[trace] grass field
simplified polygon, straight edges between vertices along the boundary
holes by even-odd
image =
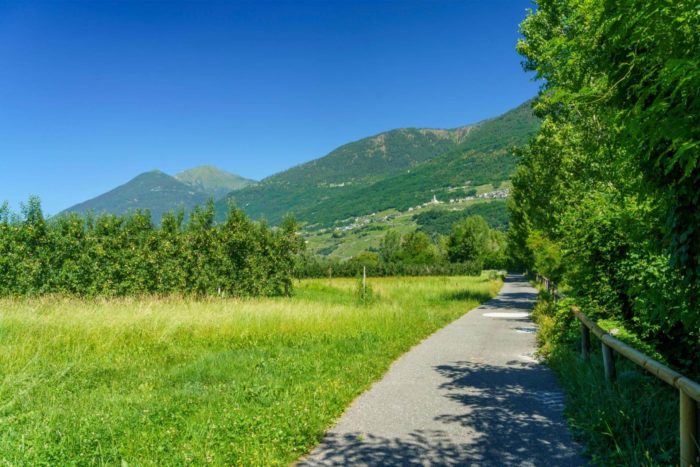
[[[355,280],[308,280],[297,284],[294,298],[196,301],[173,298],[124,299],[88,301],[56,298],[0,300],[0,465],[280,465],[288,464],[309,450],[352,400],[385,372],[391,362],[423,338],[496,293],[501,282],[478,277],[375,279],[369,281],[378,299],[368,305],[357,304]]]

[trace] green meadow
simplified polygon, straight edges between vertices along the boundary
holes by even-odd
[[[175,297],[157,297],[93,300],[56,297],[0,299],[0,465],[287,465],[310,450],[354,398],[382,376],[392,361],[425,337],[497,293],[502,282],[484,277],[371,278],[372,300],[359,301],[356,279],[307,280],[297,283],[292,298],[238,299],[186,299]]]

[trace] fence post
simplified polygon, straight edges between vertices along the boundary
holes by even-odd
[[[615,381],[616,377],[616,371],[614,357],[613,349],[607,345],[603,342],[601,342],[601,346],[604,366],[605,372],[605,377],[607,381],[611,382]]]
[[[698,466],[698,444],[700,441],[698,438],[698,420],[697,416],[698,406],[697,402],[680,388],[680,463],[681,467],[685,467]]]
[[[582,322],[580,322],[581,334],[581,356],[583,360],[588,360],[590,353],[590,331],[586,325]]]
[[[363,272],[362,283],[362,287],[363,295],[367,294],[366,293],[366,266],[363,266]]]

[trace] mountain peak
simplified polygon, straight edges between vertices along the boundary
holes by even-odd
[[[215,198],[221,198],[229,193],[257,183],[257,182],[223,170],[211,165],[202,165],[186,170],[175,175],[177,180],[209,195]]]
[[[100,213],[124,214],[139,209],[147,209],[151,211],[154,222],[159,223],[162,215],[166,212],[182,208],[189,211],[195,206],[205,204],[209,196],[159,170],[153,170],[138,175],[126,183],[96,197],[67,209],[66,212],[74,212],[83,213],[89,211]]]
[[[175,175],[176,179],[182,176],[186,177],[190,176],[194,174],[226,174],[229,173],[216,167],[212,165],[207,165],[205,164],[188,169],[181,172]]]

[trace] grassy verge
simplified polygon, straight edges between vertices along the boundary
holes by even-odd
[[[540,351],[552,368],[557,372],[561,384],[567,395],[566,414],[575,437],[584,444],[594,465],[678,465],[678,396],[675,390],[622,357],[615,358],[618,375],[616,383],[610,384],[605,381],[599,341],[592,336],[592,352],[589,363],[580,358],[579,337],[579,328],[569,311],[570,304],[565,301],[555,307],[546,294],[542,293],[533,313],[533,317],[539,326]],[[618,337],[639,348],[633,335],[618,326]],[[610,329],[612,323],[598,322],[601,327]]]
[[[498,292],[501,281],[479,278],[451,277],[371,279],[374,300],[364,304],[356,297],[356,280],[306,280],[297,285],[296,297],[284,299],[226,300],[193,301],[174,298],[131,300],[85,301],[59,298],[0,300],[0,464],[19,465],[167,465],[198,464],[231,465],[286,465],[313,447],[325,430],[357,395],[382,375],[393,360],[429,334]]]

